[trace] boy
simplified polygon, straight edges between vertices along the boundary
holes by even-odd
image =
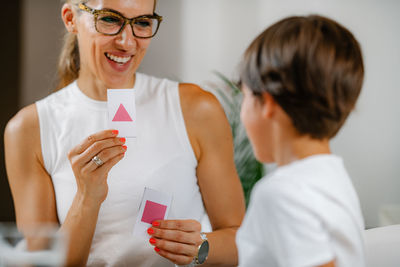
[[[239,266],[285,266],[364,266],[363,230],[364,226],[358,198],[340,157],[331,154],[329,140],[335,136],[354,107],[362,86],[364,71],[363,62],[359,44],[348,30],[332,20],[319,16],[290,17],[277,22],[258,36],[245,52],[241,73],[242,90],[244,94],[241,113],[241,117],[256,156],[261,162],[275,162],[278,166],[277,170],[259,182],[253,191],[248,211],[236,239],[239,252]]]

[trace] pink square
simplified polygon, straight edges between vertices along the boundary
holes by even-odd
[[[153,221],[158,220],[163,220],[167,207],[167,206],[154,202],[147,200],[145,205],[143,215],[141,221],[144,222],[151,224]]]

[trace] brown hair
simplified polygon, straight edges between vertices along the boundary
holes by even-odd
[[[304,17],[291,17],[283,19],[269,27],[254,40],[246,51],[241,66],[241,81],[256,95],[266,92],[270,93],[276,101],[288,115],[297,131],[301,134],[306,134],[316,139],[333,138],[339,130],[354,107],[362,87],[364,72],[363,60],[359,44],[349,30],[330,19],[315,15]]]
[[[64,43],[60,55],[58,65],[58,84],[56,87],[56,91],[63,88],[78,78],[79,74],[80,66],[80,59],[78,43],[77,36],[73,33],[67,32],[64,37]],[[68,0],[64,1],[73,5],[78,5],[79,3],[88,2],[88,0],[83,1],[81,0]],[[157,0],[154,0],[154,8],[153,12],[154,12],[157,4]]]

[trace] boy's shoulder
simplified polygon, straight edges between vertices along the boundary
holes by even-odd
[[[277,168],[274,172],[267,176],[258,183],[254,190],[255,195],[265,203],[269,203],[270,208],[281,208],[282,204],[286,206],[291,205],[298,207],[302,206],[306,208],[310,207],[314,208],[316,202],[320,202],[326,199],[341,201],[348,197],[349,193],[353,194],[354,189],[341,158],[334,155],[317,155],[293,162],[294,163]]]
[[[271,186],[279,186],[280,183],[291,184],[298,186],[323,186],[329,184],[330,187],[333,184],[339,183],[344,180],[346,181],[350,179],[347,172],[342,158],[336,155],[330,154],[321,154],[319,155],[314,155],[303,159],[297,160],[287,165],[277,168],[275,172],[272,173],[268,180],[271,180]]]
[[[282,262],[281,266],[298,265],[309,266],[318,264],[310,264],[310,260],[315,256],[323,256],[326,263],[335,257],[332,246],[342,246],[342,242],[358,248],[360,244],[359,238],[363,228],[362,217],[357,197],[346,173],[342,160],[335,156],[318,156],[294,162],[289,165],[279,168],[259,182],[254,189],[244,223],[248,225],[247,229],[248,233],[257,235],[256,240],[265,247],[265,251],[271,251],[271,257]],[[251,222],[262,222],[262,226],[257,227],[256,223]],[[322,260],[314,258],[315,262],[323,262]],[[262,243],[263,240],[269,240],[272,242]],[[249,231],[254,227],[258,231]],[[308,254],[303,252],[308,250]],[[298,248],[307,248],[304,250]]]
[[[290,218],[293,220],[300,219],[305,216],[331,224],[332,216],[344,216],[356,218],[359,225],[363,224],[358,197],[350,178],[340,157],[333,155],[320,155],[307,158],[279,168],[259,182],[254,189],[250,205],[254,202],[256,209],[267,214],[276,214],[278,218]]]

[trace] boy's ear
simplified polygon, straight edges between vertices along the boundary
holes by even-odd
[[[73,33],[77,33],[75,19],[75,14],[71,5],[69,4],[64,4],[61,11],[61,16],[65,26],[68,32]]]
[[[263,92],[262,95],[262,116],[267,119],[269,119],[273,117],[276,111],[277,105],[276,101],[275,100],[272,95],[267,92]]]

